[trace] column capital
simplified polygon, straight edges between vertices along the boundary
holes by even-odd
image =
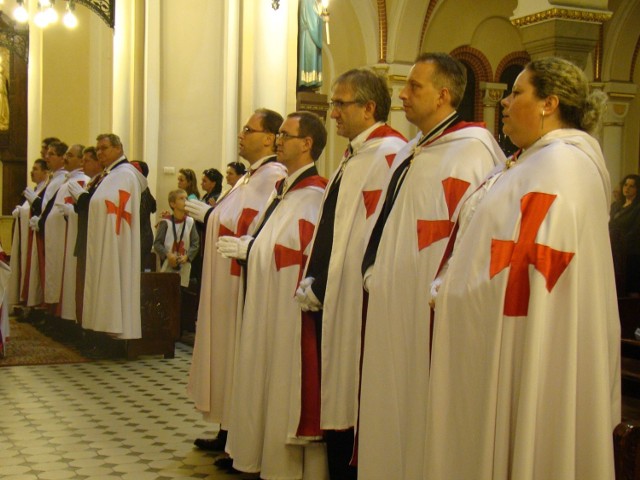
[[[624,125],[625,118],[628,113],[630,104],[636,96],[638,86],[628,82],[599,82],[591,84],[592,89],[599,89],[608,95],[608,106],[603,118],[603,126],[620,126]]]
[[[483,93],[482,101],[484,107],[496,107],[502,98],[504,93],[507,89],[508,85],[504,83],[480,82],[479,85],[480,89]]]
[[[595,47],[599,38],[601,25],[612,17],[612,12],[606,9],[606,1],[604,5],[594,0],[591,6],[603,8],[578,8],[569,0],[564,0],[562,5],[557,1],[552,0],[531,2],[524,0],[520,0],[514,14],[510,19],[512,24],[520,29],[525,47],[533,60],[549,56],[558,56],[569,59],[584,69],[587,63],[588,57]]]

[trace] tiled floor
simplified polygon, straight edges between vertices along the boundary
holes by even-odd
[[[175,359],[150,358],[129,362],[120,360],[104,361],[93,363],[46,366],[5,367],[0,370],[0,476],[3,480],[52,479],[108,479],[157,480],[182,478],[207,479],[256,478],[244,475],[230,475],[211,465],[216,455],[199,451],[191,444],[196,437],[213,436],[212,425],[203,421],[187,397],[185,391],[192,348],[177,343]]]

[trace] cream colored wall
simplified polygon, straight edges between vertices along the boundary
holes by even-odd
[[[42,51],[43,55],[42,70],[43,77],[42,90],[42,110],[41,125],[43,137],[56,136],[68,144],[79,143],[87,145],[94,144],[95,134],[90,130],[91,124],[90,120],[92,107],[90,81],[88,70],[95,64],[91,55],[90,26],[89,16],[96,16],[84,8],[79,7],[76,12],[80,23],[76,29],[69,30],[59,24],[48,28],[43,33]]]
[[[191,168],[199,175],[204,169],[213,167],[225,172],[221,167],[233,159],[224,158],[221,137],[223,130],[222,103],[225,93],[223,79],[223,62],[224,40],[221,33],[225,31],[225,18],[224,1],[191,0],[187,2],[165,1],[158,5],[161,10],[160,43],[160,93],[158,155],[156,193],[159,209],[168,209],[167,194],[177,187],[177,176],[179,168]],[[163,168],[174,168],[174,173],[163,173]]]

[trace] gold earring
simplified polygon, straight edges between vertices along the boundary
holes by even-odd
[[[543,108],[542,111],[541,116],[542,114],[541,123],[541,130],[545,129],[544,128],[544,126],[545,112]]]

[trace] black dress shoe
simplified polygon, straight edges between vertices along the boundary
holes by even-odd
[[[195,446],[202,450],[213,451],[224,451],[226,441],[219,438],[215,438],[213,439],[197,439],[193,442]]]
[[[228,470],[233,468],[233,460],[232,458],[227,456],[223,456],[223,457],[218,458],[213,462],[215,466],[221,469],[225,469]]]

